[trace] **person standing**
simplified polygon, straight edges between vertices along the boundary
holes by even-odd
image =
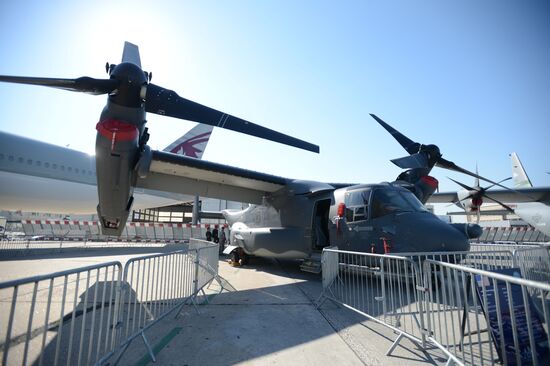
[[[213,242],[215,243],[219,243],[219,236],[218,225],[215,225],[212,234]]]
[[[212,234],[210,230],[210,226],[207,227],[206,236],[206,240],[210,242],[211,240],[212,242]]]
[[[220,245],[223,247],[225,247],[226,241],[227,241],[225,231],[223,226],[221,229],[220,241]]]

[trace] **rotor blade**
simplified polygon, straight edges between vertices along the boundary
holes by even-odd
[[[506,178],[498,182],[498,183],[502,183],[508,180],[512,179],[512,177],[507,177],[509,178]],[[494,185],[494,184],[491,185],[484,188],[483,189],[484,191],[489,189],[495,186]]]
[[[75,79],[44,78],[34,77],[30,77],[10,76],[0,75],[0,81],[12,83],[35,85],[51,87],[61,89],[78,92],[83,92],[95,95],[99,95],[109,93],[117,88],[119,83],[116,79],[96,79],[88,77],[82,77]]]
[[[418,152],[420,148],[420,144],[411,140],[407,137],[389,125],[381,119],[374,114],[370,114],[374,119],[392,135],[409,154],[414,154]]]
[[[315,145],[244,120],[230,115],[181,97],[172,91],[153,84],[147,84],[145,107],[146,111],[157,114],[197,122],[231,130],[292,146],[302,149],[314,152],[319,153],[319,147]]]
[[[449,177],[446,177],[449,179],[466,190],[469,191],[477,191],[477,190],[473,188],[468,186],[469,185],[464,184]],[[467,198],[469,198],[468,196]]]
[[[408,156],[391,160],[394,164],[403,169],[418,168],[427,168],[428,162],[425,154],[421,153],[418,153]]]
[[[475,177],[498,186],[507,190],[511,190],[511,189],[502,185],[498,183],[483,177],[467,170],[458,166],[454,163],[443,158],[439,158],[436,164],[439,167],[459,172]]]
[[[509,206],[485,194],[484,193],[484,197],[497,203],[503,207],[510,212],[515,213],[515,211]]]

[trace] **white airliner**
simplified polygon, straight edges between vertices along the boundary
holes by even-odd
[[[68,214],[95,214],[98,200],[95,172],[96,168],[95,157],[79,151],[7,133],[0,131],[0,210]],[[168,146],[164,151],[201,159],[211,134],[213,126],[199,124]],[[165,206],[193,200],[194,196],[135,188],[133,210]]]
[[[535,228],[550,237],[550,206],[540,202],[518,202],[514,211],[516,214]],[[513,178],[514,185],[516,189],[524,188],[528,189],[533,187],[533,186],[516,153],[511,153],[511,158]]]

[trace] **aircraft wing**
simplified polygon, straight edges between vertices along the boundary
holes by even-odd
[[[189,194],[256,204],[261,204],[264,196],[277,191],[289,184],[292,180],[285,178],[197,159],[180,155],[158,151],[153,151],[149,172],[145,178],[137,177],[136,187],[185,194]]]
[[[480,211],[480,215],[483,216],[496,216],[509,215],[510,213],[509,211],[505,210],[490,210],[488,211]],[[471,213],[464,211],[455,211],[453,212],[447,212],[446,215],[453,215],[462,216],[475,215],[475,213]],[[516,207],[511,207],[514,208]]]
[[[550,206],[550,187],[533,187],[529,188],[524,188],[505,190],[489,190],[484,193],[489,197],[495,199],[501,202],[507,203],[540,202]],[[455,192],[444,192],[442,193],[434,193],[428,200],[429,203],[437,203],[454,202],[458,200],[457,193]]]
[[[427,201],[429,203],[450,203],[458,201],[458,199],[457,192],[443,192],[441,193],[435,193],[430,196]]]

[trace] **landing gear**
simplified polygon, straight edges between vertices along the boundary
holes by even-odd
[[[230,257],[229,262],[230,265],[235,267],[244,265],[248,264],[249,258],[249,257],[244,251],[242,248],[237,248],[230,253]]]

